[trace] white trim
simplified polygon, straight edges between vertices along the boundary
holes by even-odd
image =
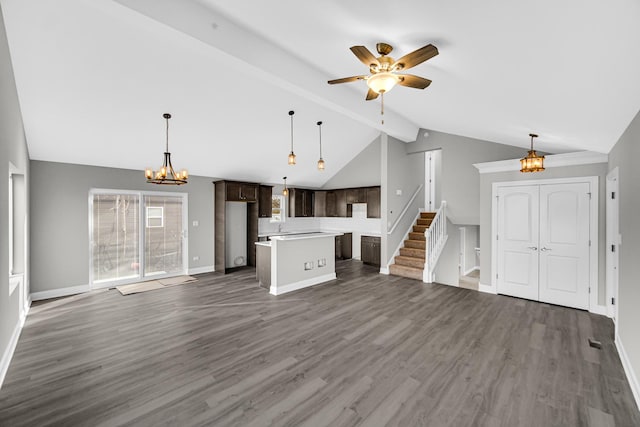
[[[336,279],[336,272],[332,273],[307,279],[300,281],[284,285],[276,286],[278,287],[272,285],[270,288],[270,294],[275,295],[279,295],[297,290]]]
[[[640,408],[640,384],[627,355],[621,340],[620,336],[616,333],[615,338],[615,343],[620,359],[622,365],[630,386],[633,395],[636,403],[637,408]]]
[[[590,204],[590,218],[589,229],[591,244],[589,251],[590,265],[589,285],[590,289],[588,310],[593,313],[604,314],[600,312],[600,307],[605,307],[598,304],[599,287],[598,278],[599,253],[598,225],[599,203],[599,176],[588,176],[586,177],[560,178],[501,182],[494,182],[492,185],[491,240],[491,287],[486,291],[497,294],[497,283],[496,274],[498,269],[497,264],[497,255],[498,205],[498,190],[502,187],[512,187],[532,185],[542,185],[572,183],[589,183],[591,197]]]
[[[480,269],[480,267],[479,266],[475,266],[471,268],[468,271],[464,272],[464,276],[466,276],[472,272]]]
[[[607,316],[613,319],[616,333],[618,327],[617,320],[618,316],[617,309],[617,305],[612,304],[612,298],[618,303],[619,270],[615,269],[614,265],[619,263],[619,247],[620,243],[619,226],[619,168],[617,167],[607,173],[605,187],[606,239],[605,249],[606,277],[606,298]],[[616,194],[615,202],[609,197],[612,190]],[[615,245],[615,253],[611,251],[611,245]]]
[[[591,313],[601,315],[606,316],[607,312],[607,310],[605,305],[596,305],[594,306],[590,306],[588,311]]]
[[[601,163],[608,163],[608,155],[589,151],[581,151],[583,152],[566,153],[562,154],[550,155],[545,156],[544,168],[562,167]],[[480,174],[501,172],[516,171],[520,171],[520,159],[505,160],[472,164],[478,169]]]
[[[379,273],[382,274],[389,275],[390,273],[390,271],[388,267],[381,267]]]
[[[479,282],[479,287],[478,289],[480,292],[487,293],[495,295],[497,294],[495,287],[491,285],[487,285],[480,283]]]
[[[16,288],[17,288],[22,285],[22,284],[24,280],[24,273],[19,273],[21,274],[17,274],[9,276],[9,295],[12,295]]]
[[[213,272],[215,271],[215,268],[212,264],[211,266],[207,266],[191,268],[187,271],[189,275],[196,274],[201,274]]]
[[[14,329],[8,344],[4,352],[0,361],[0,390],[2,386],[7,373],[16,348],[17,344],[29,310],[31,302],[30,298],[27,299],[29,305],[25,307],[24,311],[24,315],[20,317]]]
[[[24,320],[17,322],[14,329],[9,342],[2,356],[0,363],[0,388],[4,381],[6,375],[8,371],[13,355],[15,351],[22,328]]]
[[[51,290],[46,291],[34,292],[31,293],[30,297],[32,301],[36,301],[67,296],[69,296],[87,292],[89,292],[91,289],[90,285],[82,285]]]

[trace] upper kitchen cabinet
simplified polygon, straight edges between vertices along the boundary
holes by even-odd
[[[314,194],[314,216],[319,217],[327,217],[326,202],[327,191],[316,190]]]
[[[379,186],[374,187],[370,187],[366,188],[367,218],[380,218],[381,214],[381,190]]]
[[[366,188],[347,188],[346,191],[346,204],[363,203],[367,203],[366,194]]]
[[[264,185],[260,185],[259,188],[258,213],[260,218],[270,218],[272,215],[272,186]]]
[[[249,202],[256,202],[258,199],[258,184],[232,181],[226,181],[226,201]]]
[[[291,188],[289,190],[289,217],[314,217],[314,190]]]
[[[337,190],[330,190],[326,192],[326,217],[347,217],[347,209],[346,190],[342,189]]]

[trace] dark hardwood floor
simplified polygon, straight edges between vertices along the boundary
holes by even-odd
[[[640,417],[614,345],[611,320],[581,311],[441,285],[429,285],[410,279],[377,274],[377,269],[353,260],[337,262],[337,281],[276,297],[259,288],[251,268],[228,275],[200,274],[198,282],[124,297],[116,290],[95,292],[34,305],[28,317],[0,395],[0,424],[4,426],[106,426],[129,425],[152,426],[262,426],[266,425],[311,426],[639,426]],[[588,346],[589,336],[602,341],[601,351]]]

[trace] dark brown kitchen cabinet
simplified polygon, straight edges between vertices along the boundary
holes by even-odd
[[[258,198],[258,184],[230,181],[226,181],[226,201],[252,202],[256,202]]]
[[[259,188],[258,213],[260,218],[270,218],[272,215],[272,186],[264,185],[260,185]]]
[[[346,217],[347,215],[346,190],[342,189],[337,190],[333,190],[327,191],[326,198],[326,217]]]
[[[326,202],[327,191],[320,191],[318,190],[314,192],[314,216],[319,217],[327,217]]]
[[[344,260],[352,258],[352,233],[345,233],[335,237],[335,258]]]
[[[366,190],[367,216],[367,218],[380,218],[381,212],[380,213],[381,200],[381,191],[380,187],[367,187]]]
[[[350,188],[346,190],[346,204],[361,203],[367,203],[366,196],[366,188]]]
[[[245,183],[241,182],[220,180],[214,182],[214,213],[215,217],[214,228],[214,249],[215,247],[214,263],[215,271],[226,273],[236,270],[242,267],[229,267],[228,244],[231,242],[226,239],[232,239],[236,236],[228,236],[226,231],[228,223],[231,218],[227,218],[227,202],[246,202],[246,264],[249,266],[255,266],[256,258],[256,251],[255,244],[258,240],[258,205],[257,201],[258,187],[258,183]]]
[[[381,262],[380,247],[380,237],[372,236],[366,236],[362,235],[361,238],[361,260],[366,264],[374,265],[379,267]]]
[[[289,217],[314,217],[314,190],[291,188],[289,190]]]

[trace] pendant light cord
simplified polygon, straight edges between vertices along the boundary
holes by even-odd
[[[169,132],[169,117],[166,117],[166,148],[165,152],[169,152],[168,148]]]
[[[323,122],[319,121],[317,123],[319,130],[319,143],[320,155],[320,159],[322,159],[322,140],[321,127],[322,123]]]

